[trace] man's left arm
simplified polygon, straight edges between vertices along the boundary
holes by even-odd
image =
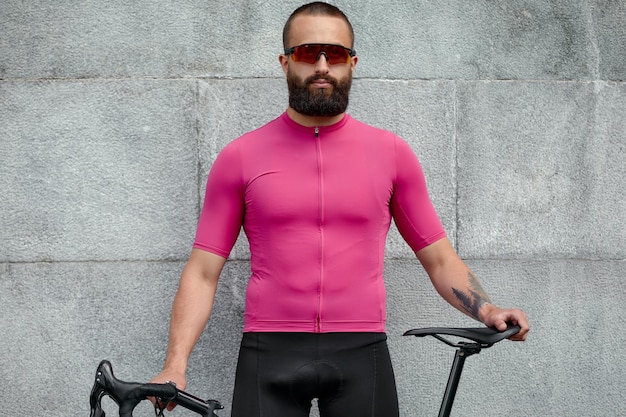
[[[506,329],[508,323],[518,325],[521,329],[519,333],[511,337],[511,340],[521,341],[525,340],[529,329],[528,321],[525,313],[519,309],[502,309],[493,304],[476,276],[467,265],[463,262],[454,249],[447,238],[443,238],[418,251],[416,255],[429,276],[437,292],[449,303],[460,311],[490,327],[494,327],[502,331]]]

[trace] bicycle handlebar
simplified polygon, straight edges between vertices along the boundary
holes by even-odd
[[[202,416],[216,417],[215,411],[224,408],[217,400],[203,400],[176,388],[174,384],[170,383],[161,384],[125,382],[118,379],[114,376],[111,363],[104,359],[99,365],[96,372],[94,384],[90,395],[91,417],[106,417],[101,407],[101,399],[107,394],[118,404],[120,417],[132,417],[133,411],[138,404],[149,397],[153,397],[177,404]]]

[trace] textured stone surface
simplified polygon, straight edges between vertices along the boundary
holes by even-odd
[[[626,191],[624,187],[626,151],[624,136],[626,125],[623,115],[626,110],[626,91],[622,84],[578,83],[463,82],[459,87],[458,124],[459,166],[459,233],[460,249],[463,256],[602,258],[623,259],[625,254],[626,229],[623,224],[623,214],[626,210]]]
[[[469,262],[469,266],[476,272],[494,301],[504,306],[524,305],[532,324],[532,330],[527,342],[523,344],[504,342],[467,359],[456,400],[453,415],[517,416],[620,415],[625,394],[619,380],[626,367],[626,353],[622,347],[626,341],[626,335],[620,330],[626,323],[622,306],[626,291],[626,286],[621,278],[626,271],[626,262],[619,261],[547,260],[543,261],[519,260],[481,260]],[[395,261],[388,263],[389,299],[394,300],[389,311],[389,335],[404,416],[419,415],[435,415],[439,407],[455,350],[433,339],[401,338],[400,334],[409,328],[448,325],[466,327],[475,326],[474,322],[455,313],[437,297],[424,275],[415,271],[418,267],[417,261]]]
[[[133,381],[147,381],[159,371],[164,358],[171,303],[184,264],[180,262],[148,262],[66,263],[55,262],[28,264],[0,264],[0,289],[3,295],[0,348],[4,353],[0,357],[1,374],[5,382],[0,401],[4,416],[35,415],[43,409],[56,416],[79,416],[88,414],[88,398],[97,365],[103,359],[111,360],[117,378]],[[248,266],[243,263],[232,262],[225,268],[209,330],[203,336],[191,359],[189,370],[189,390],[229,402],[231,395],[234,365],[242,326],[244,279]],[[14,399],[32,395],[33,401],[19,402]]]
[[[195,128],[195,81],[77,81],[73,82],[0,82],[0,161],[0,243],[0,261],[66,261],[128,259],[179,259],[187,253],[198,215],[197,160]]]
[[[95,1],[50,3],[41,1],[27,2],[7,1],[0,4],[0,57],[0,78],[8,78],[185,77],[252,77],[281,75],[275,60],[282,48],[282,25],[291,11],[303,2],[253,1],[236,0],[226,4],[188,0],[174,3],[141,0],[130,3],[115,0],[104,3]],[[623,2],[606,0],[509,1],[465,0],[384,2],[365,0],[357,3],[344,0],[336,2],[350,17],[357,33],[355,46],[363,62],[358,74],[363,77],[473,79],[596,79],[624,80],[626,72],[624,16],[626,12]]]
[[[95,1],[50,3],[43,1],[28,2],[6,1],[0,6],[1,22],[0,54],[3,58],[0,68],[0,76],[7,78],[94,78],[220,76],[278,74],[278,67],[272,66],[280,52],[282,25],[289,12],[278,2],[252,2],[238,0],[223,4],[214,1],[206,2],[187,0],[179,2],[124,1],[115,0],[106,2]]]

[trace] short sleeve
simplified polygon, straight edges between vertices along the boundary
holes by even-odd
[[[208,177],[204,202],[200,215],[193,248],[204,250],[228,258],[240,231],[244,215],[243,186],[241,162],[235,143],[231,143],[219,154],[210,170]]]
[[[417,157],[407,143],[399,138],[396,138],[395,150],[396,162],[396,175],[391,202],[391,212],[399,231],[404,239],[415,252],[446,236],[445,231],[430,199],[422,169]]]

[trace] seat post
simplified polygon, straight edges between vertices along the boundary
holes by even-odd
[[[472,355],[480,352],[481,348],[480,344],[474,343],[462,343],[462,346],[456,350],[454,360],[451,369],[446,388],[439,412],[439,417],[449,417],[450,415],[464,365],[466,358]]]

